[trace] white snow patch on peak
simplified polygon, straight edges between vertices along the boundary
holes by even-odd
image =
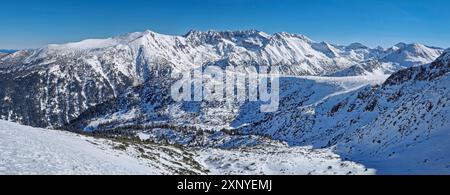
[[[268,39],[269,38],[272,36],[264,32],[260,31],[259,30],[258,35],[259,35]]]
[[[164,35],[157,33],[150,30],[146,30],[142,32],[137,32],[129,33],[122,35],[108,38],[104,39],[88,39],[77,42],[73,42],[64,44],[50,44],[44,49],[49,50],[85,50],[100,49],[117,46],[121,44],[126,45],[139,39],[146,36],[150,36],[154,37],[156,36],[161,37],[165,36],[168,37],[172,37],[168,35]]]
[[[439,57],[443,53],[443,49],[435,47],[431,47],[416,43],[408,44],[402,43],[398,43],[387,51],[387,53],[382,60],[385,62],[393,62],[405,67],[409,67],[417,65],[421,65],[429,63],[433,61]]]
[[[223,38],[227,39],[239,37],[248,37],[252,36],[256,37],[258,36],[268,38],[271,36],[267,34],[257,30],[249,30],[229,31],[217,31],[213,30],[203,31],[195,30],[191,30],[186,34],[181,37],[190,38],[191,38],[198,37],[196,38],[202,37],[206,37]]]
[[[280,33],[276,33],[271,37],[280,38],[296,38],[304,41],[308,43],[314,43],[314,41],[306,36],[305,35],[297,34],[293,34],[285,32],[278,32]]]
[[[320,43],[314,43],[312,44],[312,48],[323,53],[329,57],[330,58],[332,58],[339,57],[338,50],[339,49],[335,48],[336,47],[326,42],[322,42]]]
[[[118,44],[117,40],[112,38],[107,38],[109,39],[89,39],[78,42],[74,42],[65,44],[52,44],[48,45],[48,49],[77,49],[81,50],[94,49],[104,48],[113,46]]]
[[[397,51],[400,50],[410,51],[410,52],[414,51],[418,52],[422,51],[426,50],[424,51],[438,50],[442,50],[441,48],[428,46],[418,43],[413,43],[409,44],[403,43],[401,42],[392,47],[391,50]]]

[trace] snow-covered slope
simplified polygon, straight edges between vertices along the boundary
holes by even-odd
[[[329,150],[314,150],[310,148],[288,148],[280,144],[264,147],[245,150],[225,150],[205,148],[199,149],[189,149],[170,146],[157,145],[149,143],[132,141],[114,141],[89,137],[65,132],[28,127],[0,120],[0,175],[9,174],[21,174],[26,175],[43,174],[47,175],[60,174],[92,175],[103,174],[137,174],[141,175],[182,174],[322,174],[374,174],[374,170],[352,162],[343,161]]]
[[[304,146],[311,145],[315,148],[335,148],[339,155],[376,168],[379,174],[402,173],[440,174],[448,172],[449,146],[436,144],[446,140],[450,129],[449,108],[449,53],[445,52],[442,56],[428,65],[416,66],[397,72],[390,76],[382,75],[347,77],[325,77],[309,76],[305,77],[281,76],[281,89],[280,110],[274,113],[258,113],[258,103],[246,103],[237,107],[237,111],[231,111],[221,104],[209,105],[205,104],[191,105],[173,104],[176,109],[169,109],[163,106],[156,112],[160,118],[141,118],[150,115],[142,114],[142,97],[149,98],[152,93],[137,93],[137,103],[131,103],[129,95],[113,104],[99,107],[98,110],[104,111],[120,102],[128,102],[121,108],[107,113],[93,111],[94,115],[89,115],[75,123],[81,128],[88,126],[103,130],[113,129],[124,124],[145,124],[150,121],[159,121],[166,125],[151,125],[137,128],[130,125],[124,129],[143,130],[157,141],[167,139],[175,143],[192,146],[212,146],[223,148],[245,147],[261,144],[252,140],[248,135],[259,135],[288,142],[292,146]],[[229,134],[211,133],[206,135],[197,132],[213,129],[208,127],[228,128],[235,137],[229,138]],[[134,115],[123,114],[131,108],[135,110]],[[416,155],[408,155],[417,151]],[[196,110],[190,114],[189,110]]]
[[[437,59],[443,52],[443,49],[435,47],[426,46],[421,44],[410,44],[400,43],[385,51],[376,58],[365,62],[360,63],[340,71],[335,72],[330,76],[347,76],[370,75],[391,74],[400,70],[414,66],[423,65],[430,63]]]
[[[117,99],[95,106],[84,113],[77,119],[70,122],[68,128],[74,131],[80,130],[89,131],[100,131],[136,125],[143,125],[147,128],[155,128],[168,126],[175,127],[182,129],[192,129],[194,135],[196,135],[195,131],[204,130],[209,130],[218,131],[224,129],[232,129],[244,126],[260,120],[271,114],[261,113],[259,107],[263,102],[255,102],[237,103],[230,106],[224,102],[184,102],[178,103],[173,101],[170,96],[170,89],[161,85],[155,86],[150,82],[143,86],[131,90]],[[288,112],[300,104],[314,104],[330,96],[345,93],[356,90],[369,84],[379,84],[383,83],[388,75],[373,77],[328,77],[306,76],[299,77],[293,76],[280,76],[280,110],[277,112]]]
[[[172,147],[159,146],[140,148],[141,153],[133,150],[131,145],[129,150],[123,143],[115,142],[103,139],[96,139],[80,135],[59,131],[40,129],[18,125],[13,123],[0,120],[0,174],[90,174],[169,174],[183,173],[188,174],[202,173],[200,167],[196,169],[196,165],[180,160],[184,158],[188,159],[191,158],[189,154]],[[139,155],[144,156],[144,154],[149,155],[144,158],[138,158]]]
[[[229,150],[216,149],[200,150],[198,159],[201,164],[205,164],[211,170],[211,174],[240,175],[291,175],[369,175],[376,174],[376,170],[368,168],[353,162],[347,161],[342,161],[339,156],[335,154],[329,149],[313,149],[310,147],[273,147],[259,146],[259,147],[235,149]]]
[[[399,65],[403,67],[408,67],[425,64],[429,63],[433,61],[443,53],[443,49],[435,47],[426,46],[421,44],[410,44],[400,43],[387,50],[387,54],[382,59],[383,62],[390,62]]]
[[[267,135],[273,138],[287,141],[292,145],[313,145],[319,148],[326,147],[336,147],[339,154],[375,168],[382,174],[397,173],[430,173],[435,174],[450,173],[450,148],[445,140],[449,140],[450,122],[450,90],[448,86],[450,79],[449,75],[450,67],[450,53],[446,52],[435,61],[428,65],[412,67],[393,74],[383,85],[369,86],[347,93],[330,96],[315,104],[299,105],[294,109],[290,109],[273,115],[269,115],[260,121],[256,121],[240,131],[246,133]]]
[[[4,56],[8,54],[16,52],[18,50],[12,50],[0,49],[0,59],[3,55]]]
[[[0,118],[33,126],[63,128],[79,132],[92,132],[103,136],[138,135],[145,137],[152,142],[177,144],[192,147],[213,147],[223,153],[244,148],[253,148],[258,154],[247,154],[252,157],[268,156],[265,151],[254,148],[263,145],[273,139],[285,141],[292,146],[332,149],[340,155],[374,167],[382,174],[413,169],[419,173],[442,173],[448,170],[448,147],[434,142],[443,142],[449,128],[449,87],[449,51],[417,44],[399,44],[387,50],[380,48],[372,49],[357,43],[346,46],[314,41],[304,36],[285,33],[270,35],[257,30],[229,32],[206,32],[192,31],[183,36],[168,36],[149,31],[134,33],[107,39],[97,39],[59,45],[50,45],[41,49],[15,52],[0,59]],[[175,102],[170,95],[170,88],[175,80],[170,78],[171,73],[185,71],[192,67],[200,69],[212,65],[225,66],[248,65],[260,66],[267,65],[280,67],[280,109],[274,113],[261,113],[258,108],[263,102],[248,102],[228,104],[224,102]],[[394,161],[411,163],[402,167],[387,166]],[[281,155],[289,159],[292,153],[306,149],[300,148]],[[213,167],[217,165],[208,158],[199,159]],[[412,158],[409,154],[415,151],[421,152]],[[259,167],[251,170],[273,170]],[[422,147],[436,145],[433,150]],[[218,159],[218,162],[228,163],[230,161]],[[235,171],[224,168],[225,173]]]
[[[409,68],[395,73],[386,81],[382,87],[373,90],[367,98],[368,104],[366,108],[374,107],[372,112],[377,113],[377,117],[366,125],[360,127],[351,135],[344,136],[346,141],[338,145],[338,152],[352,159],[377,167],[387,174],[392,173],[407,172],[412,173],[450,174],[450,146],[448,141],[450,137],[450,89],[448,85],[450,81],[450,55],[448,51],[435,61],[428,65]]]
[[[130,87],[142,85],[147,82],[162,83],[172,71],[181,71],[194,67],[213,65],[223,66],[234,65],[262,65],[279,66],[282,73],[289,75],[322,75],[342,70],[351,66],[365,61],[377,59],[386,52],[381,48],[372,49],[356,43],[348,46],[338,46],[323,42],[315,42],[304,36],[285,33],[271,35],[258,31],[250,30],[248,31],[224,32],[210,31],[206,32],[192,31],[184,36],[168,36],[149,31],[133,33],[106,39],[92,39],[79,42],[59,45],[50,45],[44,48],[30,51],[19,51],[0,59],[0,86],[5,89],[0,95],[0,100],[3,104],[0,108],[0,118],[35,126],[58,126],[71,121],[93,106],[118,97],[126,92]],[[391,56],[385,60],[395,59],[395,63],[409,60],[409,50],[397,58]],[[427,54],[433,49],[424,50],[424,59],[432,58],[435,53]],[[21,108],[33,105],[33,109],[25,110]],[[402,51],[403,47],[394,51]]]

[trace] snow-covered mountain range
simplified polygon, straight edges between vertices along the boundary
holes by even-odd
[[[450,136],[449,101],[449,84],[450,51],[425,45],[400,43],[388,49],[367,47],[358,43],[343,46],[314,41],[304,36],[286,33],[267,34],[259,31],[250,30],[233,32],[191,31],[183,36],[168,36],[149,31],[128,34],[107,39],[97,39],[59,45],[49,45],[42,49],[20,51],[0,56],[0,89],[0,119],[32,126],[65,129],[77,132],[92,132],[103,136],[120,135],[131,135],[158,143],[168,142],[172,144],[194,147],[223,149],[252,148],[269,143],[281,141],[293,147],[311,146],[315,149],[328,149],[346,158],[377,169],[378,173],[450,173],[450,147],[444,143]],[[170,87],[176,81],[170,77],[171,73],[206,67],[213,65],[221,67],[234,66],[263,66],[280,67],[280,109],[274,113],[262,113],[257,109],[262,102],[246,102],[229,105],[222,102],[175,102],[170,96]]]
[[[183,36],[168,36],[149,31],[128,34],[108,39],[86,40],[79,42],[60,45],[50,45],[42,49],[19,51],[0,58],[0,86],[5,89],[0,94],[0,118],[17,121],[31,126],[57,126],[67,123],[76,118],[89,108],[120,96],[132,87],[140,86],[147,82],[157,85],[164,80],[174,71],[181,71],[196,67],[212,65],[226,66],[233,65],[279,66],[283,75],[326,75],[374,60],[383,64],[357,73],[364,74],[368,71],[379,72],[386,72],[430,62],[442,53],[442,49],[420,45],[399,45],[387,50],[380,48],[371,49],[357,43],[346,46],[339,46],[323,42],[316,42],[304,36],[285,33],[279,33],[272,35],[253,30],[233,32],[220,32],[210,31],[206,32],[192,31]]]
[[[359,75],[382,74],[391,74],[397,71],[410,67],[419,65],[423,65],[431,62],[441,55],[443,50],[439,48],[427,46],[419,44],[410,44],[400,43],[384,51],[383,55],[379,58],[374,60],[369,60],[364,62],[334,73],[330,76],[355,76]]]

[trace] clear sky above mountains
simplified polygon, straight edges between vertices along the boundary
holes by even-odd
[[[20,1],[2,1],[0,5],[0,48],[13,49],[34,48],[43,46],[50,43],[61,43],[77,41],[88,38],[104,38],[136,31],[142,31],[147,29],[164,34],[181,35],[187,33],[190,29],[203,30],[234,30],[257,29],[268,33],[285,32],[303,34],[314,40],[342,44],[348,44],[352,42],[359,42],[371,46],[380,45],[386,47],[391,46],[398,42],[417,42],[446,48],[450,46],[450,1],[446,0],[268,0],[78,0],[74,1],[64,0],[24,0]]]

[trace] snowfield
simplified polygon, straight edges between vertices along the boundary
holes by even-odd
[[[100,141],[83,136],[65,132],[25,127],[13,123],[1,121],[0,124],[0,173],[3,174],[157,174],[162,172],[139,163],[136,159],[116,151],[109,149],[104,145],[98,145]]]
[[[87,175],[107,174],[120,175],[126,174],[151,175],[176,174],[372,174],[376,172],[355,163],[342,161],[339,157],[328,150],[314,150],[310,148],[300,147],[289,148],[283,145],[262,147],[239,150],[205,149],[182,149],[171,146],[132,144],[122,148],[124,144],[104,139],[98,139],[90,137],[66,132],[28,127],[5,121],[0,121],[0,174],[19,174],[23,175],[34,174],[57,175],[64,174]]]
[[[342,161],[340,157],[328,149],[313,149],[310,147],[278,147],[270,146],[264,147],[259,146],[254,148],[247,148],[227,150],[215,149],[204,150],[200,152],[200,162],[210,168],[212,174],[241,175],[319,175],[371,175],[376,173],[376,170],[367,168],[354,162]]]

